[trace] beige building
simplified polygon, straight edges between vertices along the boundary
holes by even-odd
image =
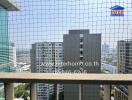
[[[121,40],[123,41],[118,41],[118,72],[121,73],[127,74],[128,73],[132,73],[132,40]]]
[[[132,73],[132,40],[120,40],[122,41],[118,41],[117,50],[118,48],[118,73],[128,74],[129,72],[129,74]],[[128,86],[120,85],[119,86],[118,85],[116,89],[115,87],[115,95],[114,93],[115,97],[115,100],[128,100],[128,95],[132,95],[127,91],[129,91],[128,88]]]

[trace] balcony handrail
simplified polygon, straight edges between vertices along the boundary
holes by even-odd
[[[41,82],[48,83],[56,83],[73,84],[121,84],[132,85],[132,74],[77,74],[73,73],[75,74],[67,73],[0,73],[0,82],[9,83],[13,83],[17,82],[24,83],[37,83]]]

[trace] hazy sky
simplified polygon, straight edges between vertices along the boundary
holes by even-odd
[[[116,47],[117,40],[129,39],[132,38],[132,1],[130,0],[17,0],[18,5],[20,5],[21,9],[20,11],[16,12],[10,12],[9,15],[9,32],[10,40],[16,43],[17,48],[24,49],[26,48],[29,49],[32,43],[46,41],[63,41],[63,34],[67,34],[69,29],[90,29],[91,34],[92,33],[101,33],[102,35],[102,43],[105,42],[111,46],[112,47]],[[123,7],[125,7],[125,16],[123,17],[114,17],[110,16],[111,12],[111,7],[116,5],[119,5]]]

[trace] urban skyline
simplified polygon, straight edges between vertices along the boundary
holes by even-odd
[[[84,0],[62,0],[64,1],[56,0],[45,1],[29,0],[25,1],[21,0],[16,0],[16,2],[8,0],[2,0],[0,3],[0,36],[0,72],[13,73],[18,72],[18,73],[22,72],[29,73],[40,73],[41,76],[43,72],[44,73],[48,73],[47,75],[51,73],[60,73],[60,75],[66,73],[70,70],[71,71],[69,75],[74,73],[76,75],[81,73],[76,70],[84,69],[82,70],[87,72],[81,74],[87,74],[93,73],[99,75],[100,73],[105,74],[131,74],[132,70],[131,66],[132,64],[131,57],[132,59],[132,28],[131,30],[132,22],[131,18],[132,14],[132,0],[125,1],[113,0],[110,1],[106,0],[88,0],[90,1]],[[31,94],[31,98],[36,98],[35,100],[99,100],[107,100],[111,98],[111,100],[131,100],[132,96],[132,86],[122,84],[118,85],[112,84],[108,85],[104,85],[86,84],[63,84],[65,85],[55,83],[51,84],[43,83],[31,83],[29,84],[15,84],[11,83],[7,84],[0,83],[0,99],[5,97],[7,100],[11,98],[13,100],[13,93],[16,98],[24,98],[24,100],[28,100]],[[114,16],[114,12],[122,12],[122,16]],[[71,63],[78,63],[79,61],[80,65],[71,65]],[[7,91],[9,90],[13,90],[13,86],[16,93]],[[9,93],[9,95],[4,96],[4,93]],[[64,63],[70,63],[69,65],[63,65]],[[58,66],[59,62],[63,64]],[[121,9],[116,9],[119,7]]]
[[[76,1],[72,0],[66,1],[68,2],[64,1],[57,0],[53,2],[52,0],[44,2],[46,1],[37,2],[33,0],[29,2],[24,2],[21,0],[17,0],[17,2],[21,7],[21,11],[16,13],[9,13],[9,26],[10,40],[14,42],[17,41],[16,45],[17,49],[31,49],[31,45],[35,42],[43,42],[44,40],[50,42],[63,42],[63,34],[68,34],[68,30],[71,29],[90,29],[91,34],[92,33],[102,33],[102,43],[105,42],[110,45],[111,49],[116,47],[116,42],[119,40],[130,39],[131,37],[131,0],[125,1],[127,0],[122,0],[124,1],[120,2],[117,0],[111,0],[113,1],[109,2],[106,0],[99,0],[101,1],[93,0],[85,1],[87,0]],[[110,8],[116,5],[120,5],[126,8],[125,11],[125,16],[123,17],[112,17],[110,16],[111,12]],[[27,6],[29,5],[31,6],[30,10]],[[41,9],[37,9],[37,7],[40,8],[41,6]],[[41,15],[41,18],[38,16]],[[24,18],[25,24],[23,21]],[[21,23],[22,24],[17,24],[17,23]],[[71,2],[73,3],[71,6]],[[26,14],[26,16],[23,15]],[[50,7],[51,4],[51,9]],[[64,12],[66,11],[67,13]],[[70,17],[65,17],[68,16]]]

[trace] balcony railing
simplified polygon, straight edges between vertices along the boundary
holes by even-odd
[[[65,84],[101,84],[105,85],[104,88],[104,100],[110,100],[110,94],[111,88],[110,90],[110,85],[114,84],[117,85],[119,84],[124,85],[129,85],[128,87],[128,91],[129,95],[128,96],[128,100],[132,100],[132,95],[129,94],[132,93],[132,75],[130,74],[77,74],[59,73],[26,73],[0,73],[0,82],[6,83],[5,84],[5,96],[6,100],[13,100],[14,98],[14,92],[13,83],[30,83],[31,89],[30,87],[31,100],[36,100],[36,88],[35,83],[40,83],[38,82],[44,83],[42,82],[46,83]]]

